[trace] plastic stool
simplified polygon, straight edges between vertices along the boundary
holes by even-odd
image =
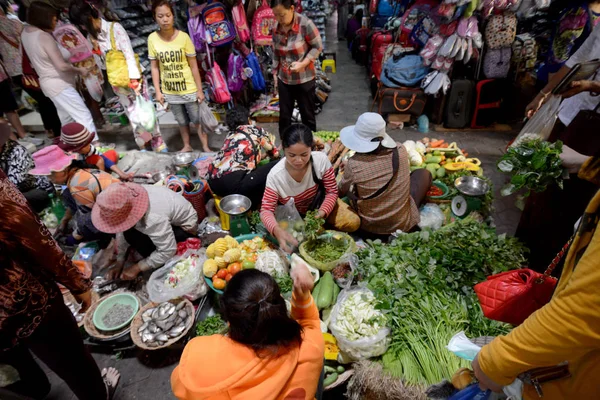
[[[331,67],[332,72],[335,73],[336,73],[336,63],[334,59],[326,59],[322,61],[322,70],[325,71],[329,67]]]

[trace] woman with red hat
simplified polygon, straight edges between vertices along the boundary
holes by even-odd
[[[132,183],[120,183],[111,185],[98,196],[91,213],[91,219],[96,229],[107,234],[118,234],[117,239],[119,247],[118,253],[119,257],[117,265],[109,274],[109,278],[115,278],[120,274],[125,262],[127,243],[145,258],[128,268],[120,275],[122,280],[134,280],[141,272],[159,268],[175,255],[178,243],[196,235],[198,224],[198,216],[191,203],[178,194],[166,188],[149,185],[140,185]]]

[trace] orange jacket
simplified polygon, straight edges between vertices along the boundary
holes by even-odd
[[[222,399],[259,399],[263,400],[274,399],[314,400],[320,374],[323,368],[324,348],[318,311],[312,297],[304,305],[292,298],[292,316],[299,322],[303,329],[303,336],[301,345],[278,357],[262,359],[257,356],[252,349],[225,336],[219,335],[195,338],[186,345],[179,366],[172,372],[171,383],[174,394],[179,400]]]

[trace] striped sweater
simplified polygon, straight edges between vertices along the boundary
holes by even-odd
[[[269,232],[273,233],[277,223],[274,213],[278,204],[286,204],[292,197],[300,214],[304,214],[309,211],[309,207],[317,193],[318,187],[312,176],[312,167],[307,170],[301,182],[295,181],[290,175],[285,166],[286,160],[284,157],[270,172],[267,177],[266,187],[262,202],[261,217],[264,225]],[[338,196],[337,184],[332,166],[325,154],[321,152],[313,152],[312,157],[317,178],[321,179],[325,187],[326,195],[323,203],[320,208],[327,216],[331,213],[336,203]]]

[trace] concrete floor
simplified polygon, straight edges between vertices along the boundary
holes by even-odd
[[[328,27],[328,38],[333,39],[327,43],[328,51],[337,51],[337,74],[330,74],[332,90],[329,99],[317,119],[318,130],[338,130],[345,126],[354,124],[358,115],[369,110],[371,100],[369,87],[364,68],[354,63],[346,48],[346,42],[335,42],[335,17]],[[123,358],[108,354],[95,353],[94,356],[100,368],[111,366],[118,368],[121,373],[121,380],[116,395],[115,400],[150,399],[174,399],[170,387],[170,375],[179,358],[179,352],[175,351],[168,354],[154,355],[153,360],[144,352],[128,354]],[[519,210],[514,206],[514,198],[501,198],[499,191],[506,178],[496,170],[495,163],[514,133],[477,131],[478,132],[455,132],[443,133],[431,132],[426,136],[442,138],[449,142],[455,142],[472,156],[481,159],[486,175],[493,181],[496,198],[494,218],[499,232],[513,234],[516,228],[520,214]],[[126,128],[109,132],[100,132],[101,141],[105,143],[115,143],[119,151],[136,149],[132,135]],[[178,150],[182,145],[175,122],[172,115],[165,115],[160,120],[162,132],[170,150]],[[67,386],[53,372],[47,371],[53,386],[47,400],[69,400],[76,399]],[[389,134],[398,141],[421,139],[424,135],[411,128],[402,130],[389,130]],[[40,130],[41,122],[36,114],[32,113],[22,118],[24,123],[30,130]],[[219,149],[225,136],[213,135],[210,139],[210,146],[214,149]],[[278,133],[277,124],[263,124],[262,126],[273,133]],[[191,143],[198,150],[200,145],[198,138],[194,137]]]

